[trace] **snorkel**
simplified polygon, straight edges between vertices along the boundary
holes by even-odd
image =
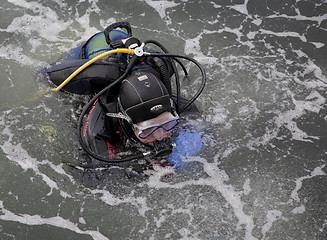
[[[95,101],[100,97],[105,94],[111,89],[122,82],[131,72],[137,60],[146,57],[152,57],[154,63],[160,71],[163,81],[163,83],[166,87],[170,96],[175,98],[174,104],[176,107],[177,114],[179,114],[187,108],[196,100],[203,90],[206,82],[206,75],[202,66],[195,60],[187,56],[176,54],[170,54],[165,47],[156,41],[152,40],[147,40],[142,43],[137,39],[133,37],[129,23],[125,22],[120,22],[109,26],[104,31],[107,43],[111,46],[112,50],[104,53],[92,59],[79,68],[72,74],[61,84],[54,90],[58,91],[72,80],[78,74],[97,60],[109,55],[122,53],[127,54],[128,63],[123,74],[116,80],[96,94],[84,107],[79,118],[77,129],[78,129],[78,138],[83,150],[95,159],[109,163],[116,163],[129,161],[139,159],[149,155],[153,155],[157,157],[167,155],[171,152],[172,146],[166,147],[162,146],[165,141],[159,141],[163,143],[156,143],[155,147],[147,151],[138,153],[131,156],[122,156],[117,159],[111,159],[100,156],[91,150],[83,140],[83,127],[85,116],[92,107]],[[192,62],[197,66],[201,73],[202,80],[201,85],[193,97],[181,106],[180,99],[180,79],[179,72],[176,65],[179,65],[182,69],[186,78],[188,78],[188,74],[186,69],[181,60],[186,60]],[[169,60],[173,69],[173,74],[175,77],[175,83],[176,91],[175,95],[173,95],[170,78],[167,74],[168,69],[166,69],[162,62],[164,58]],[[110,32],[117,28],[123,28],[127,30],[127,37],[115,41],[111,41],[110,36]],[[146,49],[147,44],[153,44],[160,48],[163,52],[151,52]]]

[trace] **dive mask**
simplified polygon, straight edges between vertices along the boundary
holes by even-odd
[[[170,131],[174,128],[179,124],[179,118],[178,116],[174,116],[169,112],[165,112],[160,116],[156,118],[148,120],[135,124],[133,124],[137,136],[142,139],[145,139],[157,131],[162,129],[166,131]]]

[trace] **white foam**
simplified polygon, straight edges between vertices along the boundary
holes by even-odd
[[[317,91],[314,91],[309,94],[304,101],[302,100],[296,100],[293,93],[289,91],[289,95],[292,97],[292,101],[295,105],[295,110],[290,110],[286,112],[277,118],[276,122],[278,126],[284,126],[289,129],[292,134],[293,139],[301,141],[307,141],[311,142],[310,138],[313,139],[319,139],[319,136],[310,136],[306,133],[297,127],[297,123],[292,119],[297,119],[307,112],[311,112],[318,113],[323,107],[326,99],[320,95]]]
[[[304,205],[300,205],[300,206],[293,209],[292,212],[294,214],[301,214],[305,212],[305,206]]]
[[[327,19],[327,14],[322,15],[318,16],[312,16],[308,17],[300,14],[299,10],[295,8],[294,9],[297,13],[297,15],[293,16],[288,15],[284,14],[273,14],[266,17],[271,19],[274,18],[279,18],[294,19],[298,21],[308,21],[317,22],[318,25],[320,25],[323,20]]]
[[[58,190],[62,196],[63,197],[65,198],[71,195],[66,192],[62,191],[58,186],[56,182],[51,179],[45,174],[40,171],[38,167],[40,163],[34,158],[28,155],[27,151],[23,148],[22,149],[21,143],[19,143],[15,145],[13,144],[9,141],[5,141],[3,145],[1,146],[0,146],[8,159],[16,163],[25,171],[31,169],[36,175],[40,176],[50,189],[49,193],[47,195],[49,196],[53,194],[53,190]]]
[[[98,231],[86,230],[82,230],[74,223],[69,220],[63,218],[59,216],[52,217],[46,218],[42,217],[39,215],[35,215],[21,214],[17,215],[14,213],[4,208],[3,203],[4,202],[0,200],[0,209],[2,213],[0,216],[0,219],[6,221],[18,222],[19,223],[32,226],[41,225],[49,225],[64,229],[67,229],[79,234],[88,235],[97,240],[107,240],[109,239]]]
[[[128,196],[124,196],[124,198],[121,198],[117,197],[113,194],[106,190],[100,189],[93,189],[95,190],[90,190],[93,195],[101,195],[99,198],[104,202],[109,205],[112,206],[117,206],[126,203],[130,204],[137,207],[139,214],[144,217],[147,210],[148,211],[149,209],[147,205],[145,197],[135,197],[134,195],[134,191],[131,192]]]
[[[212,4],[214,8],[222,8],[222,5],[219,5],[214,2],[211,2],[211,4]]]
[[[201,178],[197,180],[192,180],[180,182],[174,184],[166,182],[161,182],[161,177],[164,176],[165,169],[161,172],[156,172],[150,177],[148,182],[146,183],[149,187],[157,189],[166,188],[181,189],[191,185],[208,186],[212,187],[214,189],[223,196],[226,201],[232,208],[236,217],[238,220],[237,229],[241,228],[241,226],[244,226],[245,232],[245,239],[249,240],[253,239],[257,239],[252,235],[252,231],[254,227],[253,216],[246,214],[243,210],[244,205],[241,199],[242,192],[236,191],[233,186],[225,183],[229,178],[225,171],[221,170],[217,167],[217,162],[220,156],[216,155],[214,163],[209,163],[204,159],[200,157],[191,157],[189,161],[194,161],[201,162],[204,167],[204,171],[208,174],[208,178]]]
[[[216,107],[210,107],[209,110],[210,114],[205,115],[206,121],[211,122],[214,124],[221,124],[225,123],[226,120],[229,114],[229,111],[220,104],[219,102],[213,101],[213,105]]]
[[[307,59],[307,62],[303,64],[304,63],[301,63],[302,71],[297,73],[299,76],[305,78],[306,74],[310,73],[314,73],[315,79],[310,78],[308,79],[307,77],[306,81],[295,81],[298,83],[304,85],[308,88],[327,87],[327,78],[322,72],[321,68],[314,63],[302,50],[294,50],[294,51],[298,56],[299,58],[303,58],[302,57]]]
[[[156,10],[161,18],[162,19],[164,19],[166,16],[166,11],[168,8],[172,8],[178,6],[179,4],[172,1],[164,1],[158,0],[160,1],[149,0],[145,0],[146,3],[150,6]]]
[[[31,58],[31,57],[24,54],[24,49],[19,46],[11,44],[7,44],[9,45],[1,46],[0,49],[0,58],[2,58],[6,60],[6,61],[11,60],[12,60],[20,64],[21,65],[31,66],[34,67],[32,68],[41,66],[43,63],[44,62]]]
[[[247,147],[251,149],[255,146],[264,145],[268,144],[272,139],[276,138],[280,130],[284,127],[288,129],[292,135],[292,139],[300,141],[308,142],[312,142],[313,139],[319,139],[319,137],[317,136],[308,135],[305,131],[301,130],[297,125],[296,120],[308,112],[319,113],[322,108],[323,110],[326,99],[320,95],[317,91],[313,91],[303,100],[295,100],[295,94],[288,89],[287,93],[290,98],[295,106],[295,108],[288,110],[284,112],[280,112],[274,119],[275,126],[271,129],[266,127],[266,131],[264,135],[248,142]]]
[[[250,41],[242,41],[241,39],[244,35],[242,31],[242,27],[233,29],[228,27],[226,27],[222,30],[219,31],[222,31],[227,32],[235,34],[237,38],[236,39],[237,42],[242,45],[247,46],[251,49],[254,49],[255,47],[255,45]]]
[[[262,232],[263,236],[262,239],[265,239],[266,237],[267,232],[270,230],[273,225],[274,222],[282,218],[282,212],[278,210],[269,210],[266,216],[267,223],[262,227]],[[283,220],[286,220],[284,217]]]
[[[244,189],[243,192],[244,195],[249,195],[252,190],[251,186],[250,185],[250,179],[246,179],[244,183],[243,188]]]
[[[82,216],[81,218],[80,216],[79,221],[81,224],[86,224],[86,222],[84,218]]]
[[[247,8],[248,0],[245,0],[243,4],[236,4],[228,7],[235,10],[241,13],[242,14],[249,16],[247,15],[249,15]]]
[[[4,140],[2,145],[0,146],[6,156],[7,159],[15,163],[23,169],[23,171],[32,170],[34,174],[41,177],[41,178],[46,184],[50,189],[47,195],[52,195],[54,190],[59,191],[61,196],[65,198],[67,197],[71,197],[71,195],[64,191],[59,188],[56,182],[46,175],[39,170],[39,165],[48,165],[52,167],[56,172],[62,174],[74,181],[72,177],[66,173],[62,168],[62,164],[57,166],[50,162],[46,160],[40,162],[36,159],[30,156],[26,150],[22,147],[22,143],[13,143],[13,138],[14,136],[10,129],[10,125],[15,123],[15,121],[11,121],[10,124],[5,125],[5,127],[2,132],[2,136],[7,136],[7,140]],[[4,119],[5,113],[0,119]],[[2,123],[5,120],[1,120]]]
[[[321,48],[325,46],[325,43],[315,42],[310,42],[315,45],[316,48]]]
[[[246,35],[248,39],[254,39],[256,35],[258,32],[250,32]]]
[[[260,111],[257,107],[257,103],[254,101],[250,99],[249,100],[249,104],[247,105],[241,106],[238,111],[238,116],[244,118],[245,118],[253,114],[254,115],[256,115],[260,113]]]
[[[299,38],[301,41],[306,42],[307,42],[307,41],[306,37],[296,32],[282,31],[284,32],[276,32],[268,30],[260,29],[259,32],[263,34],[269,35],[273,35],[279,37],[290,37]]]
[[[6,29],[2,29],[1,31],[15,34],[22,34],[31,47],[31,50],[26,53],[18,46],[14,46],[9,44],[1,47],[0,51],[0,56],[3,55],[5,59],[12,59],[17,61],[21,64],[29,65],[33,65],[33,67],[44,67],[45,63],[31,58],[30,53],[38,53],[41,51],[53,51],[53,54],[58,54],[58,52],[66,52],[79,45],[95,33],[101,31],[93,27],[89,27],[93,24],[90,23],[90,14],[94,13],[98,13],[102,10],[97,6],[98,1],[93,1],[89,2],[90,5],[84,14],[80,16],[78,10],[72,18],[63,19],[57,15],[58,9],[56,8],[52,9],[34,1],[18,0],[9,0],[9,2],[26,11],[24,15],[16,18],[12,21]],[[56,0],[55,2],[65,12],[67,4],[60,0]],[[75,40],[77,35],[79,41]],[[9,54],[5,51],[9,49]],[[32,10],[32,14],[28,13]],[[80,24],[79,27],[76,22]]]
[[[59,42],[63,40],[59,37],[58,37],[60,32],[68,27],[72,24],[73,20],[68,20],[66,21],[60,20],[55,10],[44,6],[34,1],[32,2],[28,2],[24,0],[9,0],[9,2],[19,7],[33,11],[37,15],[30,15],[26,13],[23,16],[15,18],[5,31],[15,33],[22,33],[26,36],[30,36],[36,32],[38,33],[38,37],[40,36],[48,41],[53,42]]]
[[[261,25],[262,21],[262,20],[258,18],[258,19],[253,20],[252,23],[253,23],[258,26]]]
[[[291,194],[291,199],[297,202],[301,201],[300,200],[298,193],[298,191],[302,188],[302,184],[304,180],[310,179],[315,177],[318,176],[326,175],[326,173],[322,170],[325,166],[325,164],[319,167],[317,167],[309,174],[311,175],[304,176],[297,179],[296,179],[295,183],[296,185],[294,189]]]
[[[208,31],[204,31],[196,37],[192,39],[187,39],[185,40],[185,44],[184,51],[186,55],[190,55],[193,54],[195,59],[204,65],[208,65],[210,66],[216,63],[218,59],[215,57],[205,55],[201,50],[200,44],[200,40],[201,40],[203,34],[208,34],[212,33]]]
[[[58,165],[53,164],[53,163],[48,160],[44,160],[40,162],[39,161],[39,165],[46,165],[50,166],[52,170],[53,170],[62,176],[64,176],[68,178],[69,180],[70,178],[71,183],[75,183],[75,181],[73,177],[69,174],[67,174],[63,167],[65,166],[63,165],[65,164],[61,163]]]

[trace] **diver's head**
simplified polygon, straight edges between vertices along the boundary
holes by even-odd
[[[135,72],[122,82],[120,90],[119,101],[119,107],[121,112],[129,118],[136,137],[141,141],[148,144],[153,145],[153,142],[157,140],[162,140],[167,137],[173,128],[178,125],[179,119],[177,114],[172,110],[172,103],[168,91],[162,82],[153,74],[149,72],[143,72]]]

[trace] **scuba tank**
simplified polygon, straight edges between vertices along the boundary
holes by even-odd
[[[132,30],[130,24],[127,22],[119,22],[110,25],[102,32],[97,33],[87,40],[85,44],[83,45],[79,54],[79,59],[91,59],[97,56],[106,51],[121,47],[125,47],[114,43],[119,43],[123,39],[127,39],[132,37]],[[124,29],[126,32],[117,29],[119,28]]]

